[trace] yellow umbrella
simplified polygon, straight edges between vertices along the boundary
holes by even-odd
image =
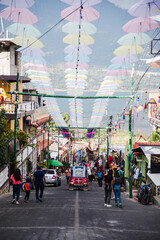
[[[43,48],[44,46],[37,38],[31,37],[26,38],[21,36],[19,36],[15,38],[11,41],[18,45],[23,47],[27,47],[30,46],[32,48]]]
[[[141,46],[137,45],[133,46],[127,45],[123,46],[121,46],[114,51],[113,53],[118,56],[123,56],[136,55],[141,53],[145,51],[144,50]]]
[[[123,82],[119,80],[104,80],[102,83],[102,85],[106,85],[117,84],[121,84]]]
[[[77,79],[87,79],[87,76],[85,75],[81,75],[79,73],[76,77],[76,75],[68,74],[64,76],[66,77],[65,78],[75,79],[77,76]]]
[[[77,45],[77,46],[79,45],[79,41],[80,41],[80,45],[89,45],[94,44],[94,40],[91,36],[87,35],[81,35],[79,39],[78,36],[79,35],[75,35],[69,34],[67,36],[63,38],[63,42],[69,44],[73,45]]]
[[[51,79],[51,78],[44,76],[43,76],[29,75],[28,77],[32,79],[40,80],[45,81],[50,81]]]

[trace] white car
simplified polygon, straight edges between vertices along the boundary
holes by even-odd
[[[61,186],[61,179],[58,175],[55,169],[47,169],[43,170],[45,174],[46,185],[47,184],[54,184],[55,187],[60,186]]]

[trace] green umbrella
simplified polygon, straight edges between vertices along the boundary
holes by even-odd
[[[63,166],[63,165],[60,161],[54,160],[49,160],[50,165],[57,166]]]

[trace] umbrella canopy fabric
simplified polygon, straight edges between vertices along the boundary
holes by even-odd
[[[137,60],[139,59],[134,56],[117,56],[113,58],[112,57],[111,63],[117,64],[121,63],[122,64],[128,64],[133,63],[137,61],[139,61]]]
[[[43,48],[44,46],[39,40],[33,37],[24,38],[20,36],[19,36],[15,38],[11,41],[20,46],[27,47],[28,47],[30,44],[32,48]]]
[[[70,45],[64,48],[64,53],[75,55],[77,55],[78,51],[79,53],[79,55],[88,55],[92,54],[92,49],[89,47],[84,45],[82,46],[78,46],[78,47],[74,45]]]
[[[48,71],[48,68],[47,67],[43,65],[39,65],[28,63],[27,63],[22,66],[26,69],[29,69],[39,71]]]
[[[124,45],[141,45],[146,44],[152,41],[152,37],[151,39],[147,34],[143,33],[129,33],[127,34],[122,37],[117,41],[119,43],[117,44]]]
[[[96,28],[93,24],[84,22],[81,23],[81,26],[79,22],[69,22],[62,27],[62,31],[69,34],[79,35],[80,28],[81,30],[81,34],[83,35],[87,35],[96,33],[97,29]]]
[[[138,16],[146,18],[157,15],[159,13],[160,7],[160,1],[158,0],[143,0],[133,5],[128,11],[130,15],[134,16]]]
[[[64,60],[68,62],[77,62],[77,55],[73,55],[69,54],[70,55],[65,56]],[[78,61],[82,63],[86,63],[90,62],[90,58],[86,55],[87,56],[80,55],[78,59],[80,60]]]
[[[80,41],[80,45],[89,45],[94,44],[94,40],[91,36],[87,35],[81,35],[80,40],[78,36],[79,35],[75,35],[69,34],[67,36],[63,38],[63,42],[69,44],[78,46],[79,45],[79,41]]]
[[[114,51],[114,54],[118,56],[123,56],[136,55],[141,53],[145,51],[144,50],[141,46],[138,45],[134,46],[124,45],[126,46],[121,46]]]
[[[78,64],[78,68],[77,65],[77,63],[71,63],[69,62],[64,65],[66,69],[67,68],[77,69],[75,68],[80,69],[88,69],[89,67],[89,65],[84,63],[85,64]]]
[[[69,78],[73,79],[77,78],[78,79],[87,79],[87,76],[82,74],[80,75],[81,74],[73,75],[75,74],[71,75],[73,74],[68,74],[64,76],[66,77],[64,78]]]
[[[16,8],[29,8],[34,4],[34,0],[0,0],[0,4],[13,7]]]
[[[54,160],[49,160],[49,164],[55,166],[63,166],[63,165],[60,161]]]
[[[18,23],[25,24],[36,24],[34,23],[38,22],[38,18],[30,11],[26,8],[16,8],[8,7],[4,9],[0,12],[0,16],[1,16],[6,20]]]
[[[160,27],[160,26],[157,22],[150,18],[145,18],[139,17],[134,19],[133,19],[126,23],[122,28],[125,32],[134,33],[140,33],[149,31]]]
[[[70,7],[69,7],[65,9],[61,12],[61,18],[65,18],[65,20],[67,20],[71,22],[79,22],[80,20],[80,14],[78,10],[77,11],[77,6],[72,6]],[[82,12],[81,10],[82,14],[82,17],[81,22],[90,22],[98,19],[100,15],[98,11],[97,12],[94,8],[90,7],[83,7]]]
[[[123,69],[130,68],[133,66],[130,64],[112,64],[108,66],[107,68],[108,70],[112,70]]]
[[[107,71],[106,75],[109,76],[116,76],[125,75],[129,75],[130,73],[130,72],[124,69],[117,69],[119,70]]]
[[[44,58],[40,57],[31,57],[27,55],[23,55],[21,58],[23,62],[28,62],[36,64],[46,64],[46,60]]]
[[[69,68],[64,71],[66,74],[74,74],[74,75],[78,73],[79,74],[88,74],[88,71],[84,69],[85,70],[78,70],[76,71],[75,69],[71,69]]]
[[[6,28],[6,30],[7,30],[14,35],[17,35],[25,37],[31,37],[29,36],[35,37],[39,37],[41,35],[40,31],[33,26],[29,24],[19,24],[15,23],[11,25]]]
[[[45,56],[45,54],[43,50],[39,48],[31,48],[23,49],[23,47],[20,48],[16,51],[18,51],[22,53],[22,54],[27,55],[33,57],[41,57]]]
[[[90,6],[95,5],[101,3],[102,0],[86,0],[88,1],[82,0],[84,1],[78,0],[60,0],[63,2],[70,5],[77,6],[81,6],[81,1],[84,7],[85,6]]]

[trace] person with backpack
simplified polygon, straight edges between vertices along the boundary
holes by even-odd
[[[116,170],[111,184],[114,191],[115,197],[115,206],[118,207],[118,201],[119,203],[119,207],[122,208],[121,193],[121,180],[120,176],[118,172],[118,170]]]
[[[13,197],[12,201],[13,205],[14,203],[19,204],[20,188],[21,188],[22,178],[20,171],[20,170],[18,167],[11,176],[10,179],[12,181],[13,185]]]

